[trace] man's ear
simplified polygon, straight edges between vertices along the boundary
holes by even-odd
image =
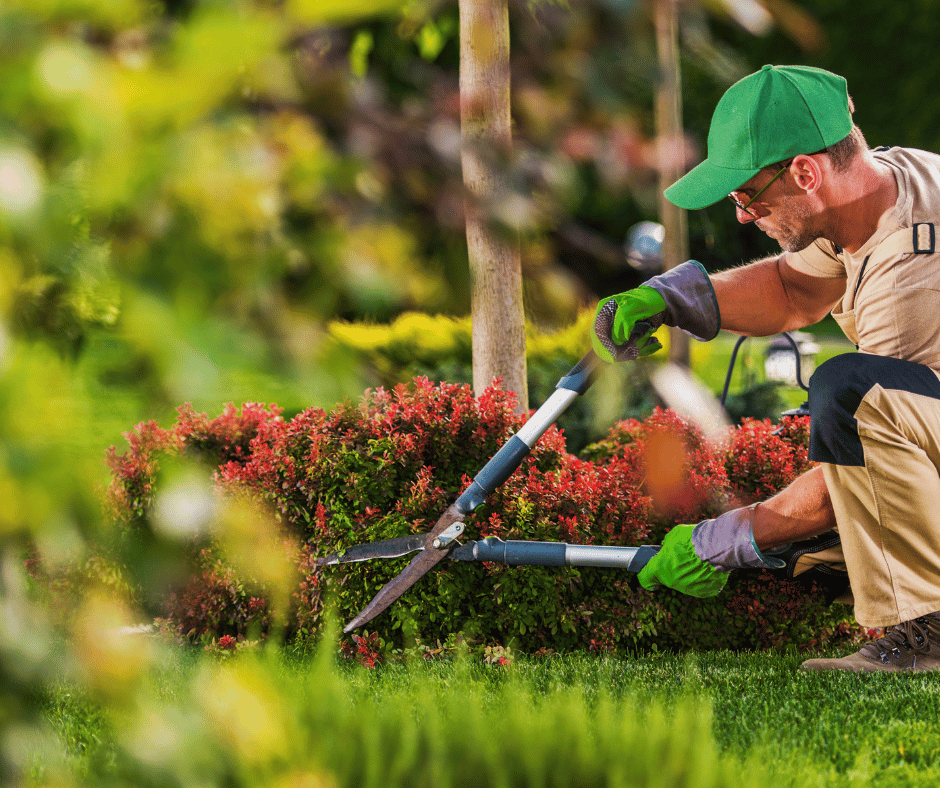
[[[801,154],[794,158],[790,167],[790,171],[796,185],[808,195],[815,194],[822,186],[824,175],[824,169],[815,156]]]

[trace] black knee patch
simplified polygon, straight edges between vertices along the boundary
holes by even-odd
[[[809,405],[811,424],[809,447],[809,460],[847,466],[864,466],[864,455],[855,415],[862,400],[872,387],[879,385],[884,389],[905,391],[940,399],[940,382],[928,367],[908,361],[862,353],[851,353],[834,357],[823,363],[814,373],[810,380]]]

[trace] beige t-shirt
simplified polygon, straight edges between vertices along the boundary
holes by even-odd
[[[874,151],[875,158],[891,167],[895,175],[899,194],[894,209],[883,214],[874,235],[856,252],[850,255],[827,240],[819,240],[801,252],[788,254],[787,261],[793,268],[809,275],[825,278],[847,277],[846,292],[832,313],[848,337],[864,352],[913,361],[940,371],[940,155],[913,149],[892,148]]]

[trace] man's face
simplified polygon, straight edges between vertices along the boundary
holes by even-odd
[[[779,243],[784,252],[799,252],[822,236],[813,219],[813,212],[804,193],[792,181],[792,176],[787,169],[783,171],[768,169],[763,170],[730,195],[736,203],[736,214],[738,221],[744,224],[754,222],[760,230]],[[748,204],[755,194],[756,199]]]

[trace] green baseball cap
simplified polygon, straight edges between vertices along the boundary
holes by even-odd
[[[666,198],[683,209],[699,209],[714,204],[741,186],[766,166],[803,154],[814,153],[842,140],[851,133],[852,123],[845,78],[815,67],[765,65],[761,70],[742,79],[727,90],[716,107],[709,130],[706,159],[665,191]]]

